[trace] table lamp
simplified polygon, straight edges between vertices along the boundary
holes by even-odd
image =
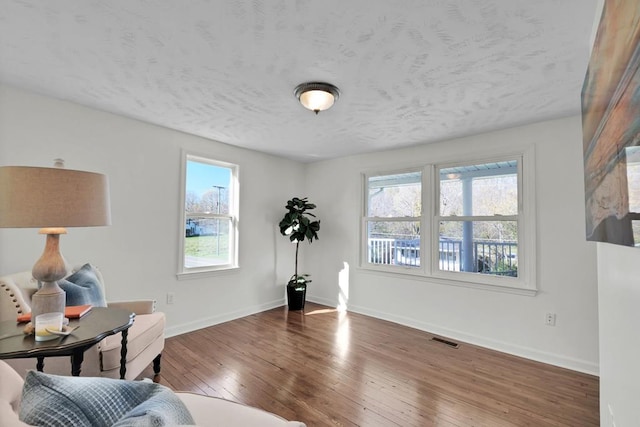
[[[66,263],[59,249],[59,239],[61,234],[66,234],[66,227],[82,227],[110,225],[109,189],[107,177],[101,174],[65,169],[62,159],[56,159],[54,168],[15,166],[0,166],[0,228],[40,228],[39,234],[46,234],[46,243],[44,251],[33,267],[32,276],[41,283],[41,287],[32,297],[32,321],[39,314],[53,312],[65,312],[65,293],[56,282],[67,275]]]

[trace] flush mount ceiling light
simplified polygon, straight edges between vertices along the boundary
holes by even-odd
[[[295,88],[294,93],[296,97],[304,107],[315,112],[317,114],[321,111],[329,109],[339,97],[339,92],[338,88],[331,84],[319,82],[311,82],[309,83],[302,83]]]

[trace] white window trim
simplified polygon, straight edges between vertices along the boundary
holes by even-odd
[[[217,275],[223,273],[227,273],[239,269],[238,253],[239,227],[239,165],[215,159],[205,155],[182,150],[181,161],[180,194],[180,223],[178,228],[179,236],[179,247],[178,270],[176,275],[179,280]],[[189,160],[231,169],[231,179],[229,191],[229,214],[206,214],[207,217],[216,218],[230,219],[231,223],[229,241],[229,249],[231,256],[231,263],[211,266],[190,268],[185,268],[184,263],[185,233],[184,229],[187,217],[185,210],[187,162]]]
[[[416,171],[416,168],[382,170],[381,168],[362,174],[361,244],[360,269],[364,272],[394,277],[405,276],[417,280],[446,285],[458,286],[532,296],[537,294],[536,268],[536,246],[535,153],[534,146],[512,152],[486,153],[481,156],[465,156],[454,161],[437,161],[424,166],[422,176],[422,187],[421,248],[426,248],[421,253],[421,267],[372,264],[368,263],[368,242],[367,221],[375,218],[366,217],[368,206],[368,178],[372,176],[397,174]],[[437,228],[436,210],[439,204],[439,182],[436,176],[436,167],[446,167],[461,164],[479,164],[512,159],[518,159],[518,243],[518,278],[473,273],[440,271],[438,267],[438,242],[433,239],[434,232]]]

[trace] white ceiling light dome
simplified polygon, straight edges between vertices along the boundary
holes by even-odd
[[[301,104],[306,108],[313,111],[317,114],[322,111],[329,109],[339,97],[339,91],[337,87],[328,83],[318,82],[312,82],[308,83],[303,83],[297,86],[294,91],[294,94]]]

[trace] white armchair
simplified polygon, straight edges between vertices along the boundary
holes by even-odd
[[[223,399],[189,393],[177,393],[177,395],[190,412],[197,426],[204,427],[223,427],[227,426],[260,427],[305,427],[304,423],[296,421],[288,421],[279,416],[261,409],[241,404]],[[23,389],[23,379],[6,364],[0,359],[0,410],[0,427],[29,427],[18,419]],[[109,401],[103,406],[108,409]]]
[[[155,374],[159,374],[161,353],[164,347],[165,314],[160,312],[155,312],[155,300],[138,300],[134,301],[108,302],[108,307],[118,307],[136,313],[133,325],[128,330],[127,344],[126,379],[135,379],[148,366],[153,362]],[[0,277],[0,321],[15,321],[18,315],[32,311],[30,305],[31,297],[37,290],[37,282],[28,271]],[[120,378],[120,365],[121,333],[108,337],[85,352],[81,372],[81,376],[98,376],[114,378]],[[69,357],[50,357],[45,359],[44,372],[62,375],[71,375],[71,365]],[[28,369],[35,369],[36,359],[11,359],[6,361],[24,378]],[[104,279],[99,270],[93,266],[94,272],[104,293]],[[70,274],[78,270],[74,269]]]

